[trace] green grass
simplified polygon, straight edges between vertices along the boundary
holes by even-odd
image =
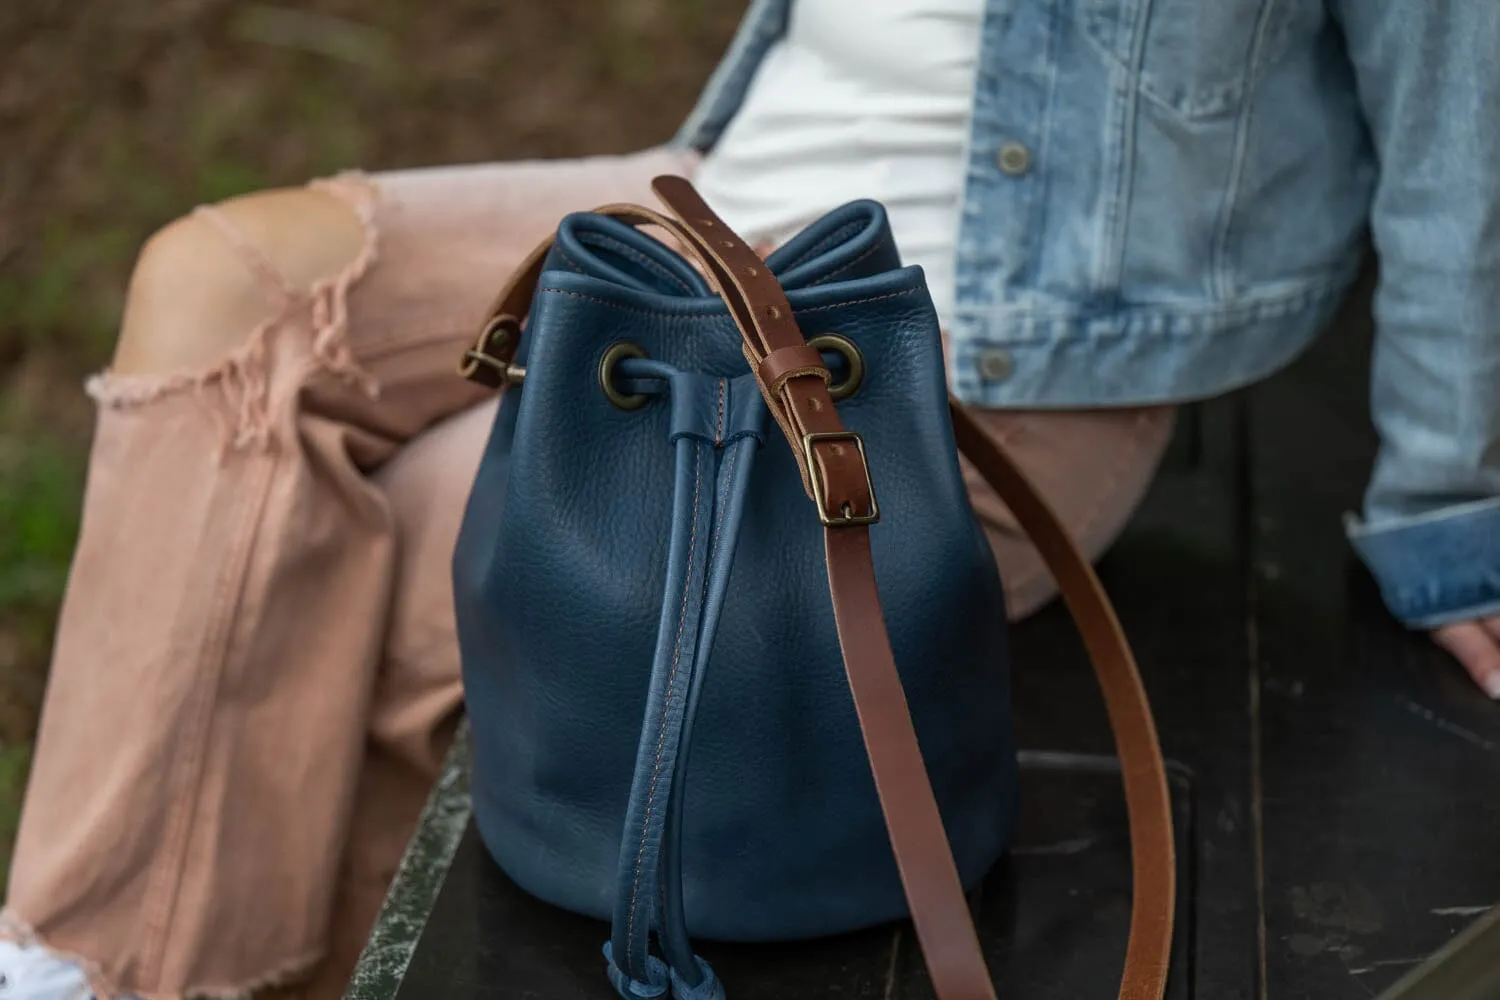
[[[0,748],[0,893],[4,892],[8,879],[12,846],[16,834],[20,808],[30,761],[30,748],[25,746]]]
[[[60,593],[77,530],[81,483],[80,457],[75,448],[40,429],[11,418],[16,429],[0,438],[0,524],[6,527],[0,534],[0,612],[51,612]]]
[[[34,666],[43,661],[50,644],[53,620],[66,577],[70,553],[77,533],[83,462],[78,447],[14,414],[0,414],[0,546],[0,632],[5,640],[0,649],[0,686],[6,693],[0,734],[0,889],[4,884],[30,758],[29,734],[42,693],[45,678]]]

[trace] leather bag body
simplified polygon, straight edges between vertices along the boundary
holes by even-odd
[[[902,268],[882,206],[859,200],[832,212],[763,261],[678,177],[652,183],[671,214],[623,204],[568,216],[507,282],[459,371],[479,384],[506,389],[467,507],[454,558],[454,598],[474,752],[473,816],[489,853],[517,884],[547,902],[610,922],[604,974],[624,1000],[725,1000],[725,988],[689,940],[771,941],[830,935],[910,916],[939,1000],[995,1000],[966,897],[1006,848],[1018,803],[1002,588],[988,543],[971,509],[957,457],[962,452],[1009,506],[1057,580],[1095,666],[1117,743],[1132,838],[1134,904],[1120,998],[1160,1000],[1167,976],[1175,901],[1175,855],[1165,770],[1144,687],[1118,621],[1089,564],[1025,476],[946,393],[940,331],[920,269]]]
[[[600,360],[612,343],[629,342],[689,373],[743,380],[735,388],[758,397],[730,311],[696,271],[663,243],[607,216],[581,212],[563,219],[536,292],[522,344],[525,386],[507,392],[480,467],[457,548],[455,587],[467,702],[475,739],[474,817],[487,847],[507,874],[535,896],[607,920],[613,908],[623,829],[662,609],[683,603],[664,586],[673,507],[672,399],[660,398],[632,412],[615,407],[600,389]],[[720,623],[702,686],[684,788],[682,874],[688,927],[696,936],[734,940],[790,939],[845,931],[903,916],[906,908],[846,680],[833,620],[820,523],[810,513],[793,453],[777,438],[758,449]],[[866,366],[858,391],[838,405],[846,424],[861,435],[878,482],[881,523],[872,544],[894,652],[934,789],[964,882],[978,881],[1001,853],[1011,830],[1016,790],[1002,589],[989,546],[969,506],[952,437],[937,320],[919,269],[901,269],[882,207],[862,201],[816,223],[769,259],[806,336],[837,332],[856,344]]]

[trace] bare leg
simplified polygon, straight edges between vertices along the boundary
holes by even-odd
[[[144,246],[130,284],[112,370],[117,375],[163,374],[210,369],[244,346],[253,332],[275,316],[281,304],[267,295],[267,283],[308,290],[321,281],[332,279],[356,260],[366,239],[360,218],[346,201],[320,189],[283,189],[245,196],[219,205],[218,210],[254,247],[275,272],[262,275],[212,224],[196,213],[167,225]]]

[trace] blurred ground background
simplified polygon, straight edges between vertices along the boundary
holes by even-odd
[[[686,113],[742,13],[743,0],[320,0],[280,5],[223,0],[6,0],[0,4],[0,881],[5,869],[45,676],[53,624],[74,537],[93,414],[81,379],[107,362],[135,250],[153,230],[197,204],[268,186],[290,184],[350,166],[385,168],[468,161],[625,151],[667,139]]]

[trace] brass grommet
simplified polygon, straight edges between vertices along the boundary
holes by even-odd
[[[622,393],[616,387],[614,383],[615,369],[621,361],[633,358],[644,359],[648,357],[646,351],[637,344],[627,341],[620,341],[612,344],[605,351],[601,359],[598,371],[600,386],[607,399],[619,409],[629,411],[637,410],[646,404],[650,398],[646,395]]]
[[[816,336],[807,340],[808,346],[820,351],[831,351],[840,355],[844,360],[847,367],[846,377],[838,383],[830,382],[828,387],[829,395],[836,401],[846,399],[854,395],[862,383],[865,373],[865,365],[862,354],[854,343],[842,335],[830,333]]]

